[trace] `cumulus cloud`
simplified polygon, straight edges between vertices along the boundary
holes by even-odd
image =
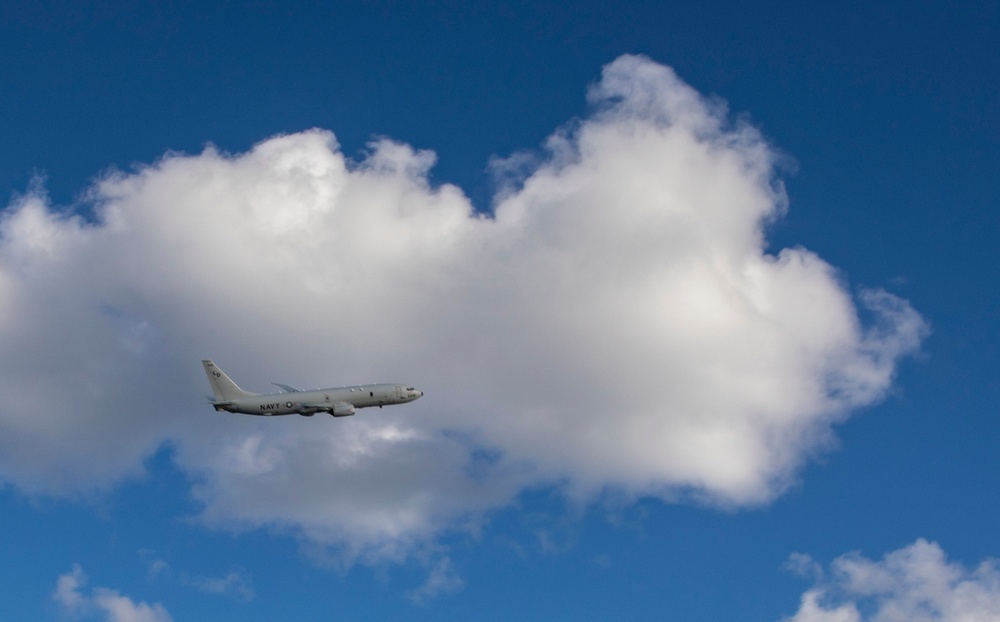
[[[816,586],[803,594],[799,611],[787,622],[983,622],[1000,620],[1000,568],[995,560],[985,560],[974,570],[949,562],[938,544],[919,539],[911,545],[888,554],[881,561],[873,561],[855,553],[838,558],[831,564],[831,576],[827,579],[821,578]]]
[[[37,191],[14,200],[0,219],[0,467],[1,479],[34,494],[84,494],[142,473],[142,460],[168,441],[178,466],[190,476],[206,522],[232,529],[274,527],[335,548],[346,559],[401,559],[446,529],[472,529],[528,486],[555,485],[582,502],[606,491],[732,505],[765,503],[786,489],[805,459],[831,446],[833,425],[888,391],[899,359],[918,347],[926,325],[904,300],[877,290],[853,297],[835,268],[802,247],[766,253],[765,227],[787,208],[772,150],[753,127],[729,121],[722,104],[708,102],[667,68],[642,57],[624,56],[609,64],[589,93],[590,114],[555,132],[531,168],[507,177],[490,215],[477,214],[460,188],[428,182],[435,155],[387,139],[374,142],[361,162],[345,157],[331,132],[315,130],[271,138],[243,154],[168,154],[151,166],[102,176],[89,192],[92,219],[56,209]],[[208,389],[198,361],[209,356],[246,388],[262,391],[271,380],[310,387],[383,380],[411,383],[427,392],[418,402],[337,421],[329,417],[262,419],[215,413],[199,400]],[[859,320],[859,303],[874,321]]]
[[[87,582],[87,578],[78,564],[74,564],[72,571],[58,578],[57,585],[52,597],[60,606],[63,612],[73,617],[87,616],[96,613],[109,622],[171,622],[172,618],[163,606],[158,603],[151,605],[144,602],[137,603],[128,597],[108,588],[95,587],[88,596],[81,590]]]

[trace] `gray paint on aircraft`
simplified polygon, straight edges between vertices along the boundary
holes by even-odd
[[[284,392],[269,394],[260,394],[244,391],[210,360],[203,360],[203,364],[215,397],[209,401],[217,411],[267,416],[297,414],[308,417],[319,412],[327,412],[336,417],[353,415],[360,408],[407,403],[419,398],[424,394],[415,388],[396,383],[384,383],[301,391],[287,385],[277,384]]]

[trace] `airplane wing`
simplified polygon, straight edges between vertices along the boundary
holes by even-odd
[[[300,390],[285,384],[277,383],[271,383],[280,388],[287,393],[293,393],[300,392]]]

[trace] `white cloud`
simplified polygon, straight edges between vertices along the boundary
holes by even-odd
[[[150,580],[154,580],[162,576],[170,576],[172,571],[169,563],[165,560],[157,556],[155,551],[148,549],[141,549],[137,552],[140,558],[146,566],[147,570],[147,575]]]
[[[178,578],[181,584],[207,594],[227,596],[247,602],[252,601],[255,597],[252,576],[248,571],[240,567],[235,567],[223,576],[209,576],[181,571]],[[138,552],[140,558],[147,567],[147,575],[150,580],[156,580],[162,577],[171,580],[175,574],[169,563],[157,555],[155,551],[147,549],[142,549]]]
[[[95,612],[108,622],[169,622],[173,619],[160,603],[150,605],[144,602],[137,603],[114,590],[101,587],[94,588],[89,596],[81,591],[87,581],[79,564],[75,564],[71,572],[58,578],[53,598],[61,607],[64,612],[74,617],[88,615]]]
[[[83,610],[87,606],[88,599],[81,594],[79,590],[86,582],[86,578],[78,564],[74,564],[72,571],[65,575],[61,575],[57,580],[57,585],[52,597],[60,604],[63,609],[69,612],[75,612]]]
[[[199,575],[190,577],[182,576],[182,582],[206,594],[229,596],[248,602],[254,600],[255,594],[251,575],[245,570],[241,568],[237,568],[220,577],[205,576]]]
[[[625,56],[608,65],[589,97],[594,113],[551,137],[546,154],[521,182],[501,189],[492,218],[477,215],[459,188],[428,184],[434,154],[382,139],[360,164],[345,159],[331,133],[317,130],[268,139],[246,154],[169,155],[140,171],[107,175],[93,187],[94,222],[56,211],[36,192],[13,202],[0,222],[0,478],[32,494],[81,494],[142,473],[142,459],[170,440],[177,464],[192,477],[208,523],[230,528],[276,527],[336,548],[346,559],[399,560],[446,529],[474,529],[487,511],[507,504],[526,486],[557,484],[583,502],[604,490],[672,499],[682,495],[725,506],[768,502],[786,488],[805,459],[830,445],[833,424],[886,394],[899,358],[916,349],[927,327],[906,302],[881,291],[860,296],[877,321],[866,327],[835,269],[804,248],[765,254],[764,227],[786,209],[772,151],[751,126],[729,123],[719,103],[711,105],[667,68],[641,57]],[[214,413],[200,398],[208,389],[198,361],[210,356],[248,389],[264,389],[271,380],[311,386],[382,380],[414,383],[427,393],[418,403],[337,420],[326,417],[261,419]]]
[[[788,621],[793,622],[985,622],[1000,620],[1000,568],[995,560],[985,560],[975,569],[968,569],[958,564],[948,562],[944,553],[937,544],[919,538],[914,544],[888,554],[880,561],[872,561],[856,553],[841,557],[832,562],[830,579],[821,579],[818,585],[804,593],[799,611]]]
[[[454,568],[450,558],[446,555],[439,555],[428,563],[428,575],[425,581],[420,587],[408,592],[407,596],[414,604],[422,604],[442,594],[449,594],[461,590],[464,586],[464,581]]]

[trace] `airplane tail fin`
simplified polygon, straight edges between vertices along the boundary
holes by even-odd
[[[219,402],[230,401],[242,397],[252,396],[256,394],[245,391],[240,388],[220,369],[210,360],[203,360],[203,364],[214,394],[215,400]]]

